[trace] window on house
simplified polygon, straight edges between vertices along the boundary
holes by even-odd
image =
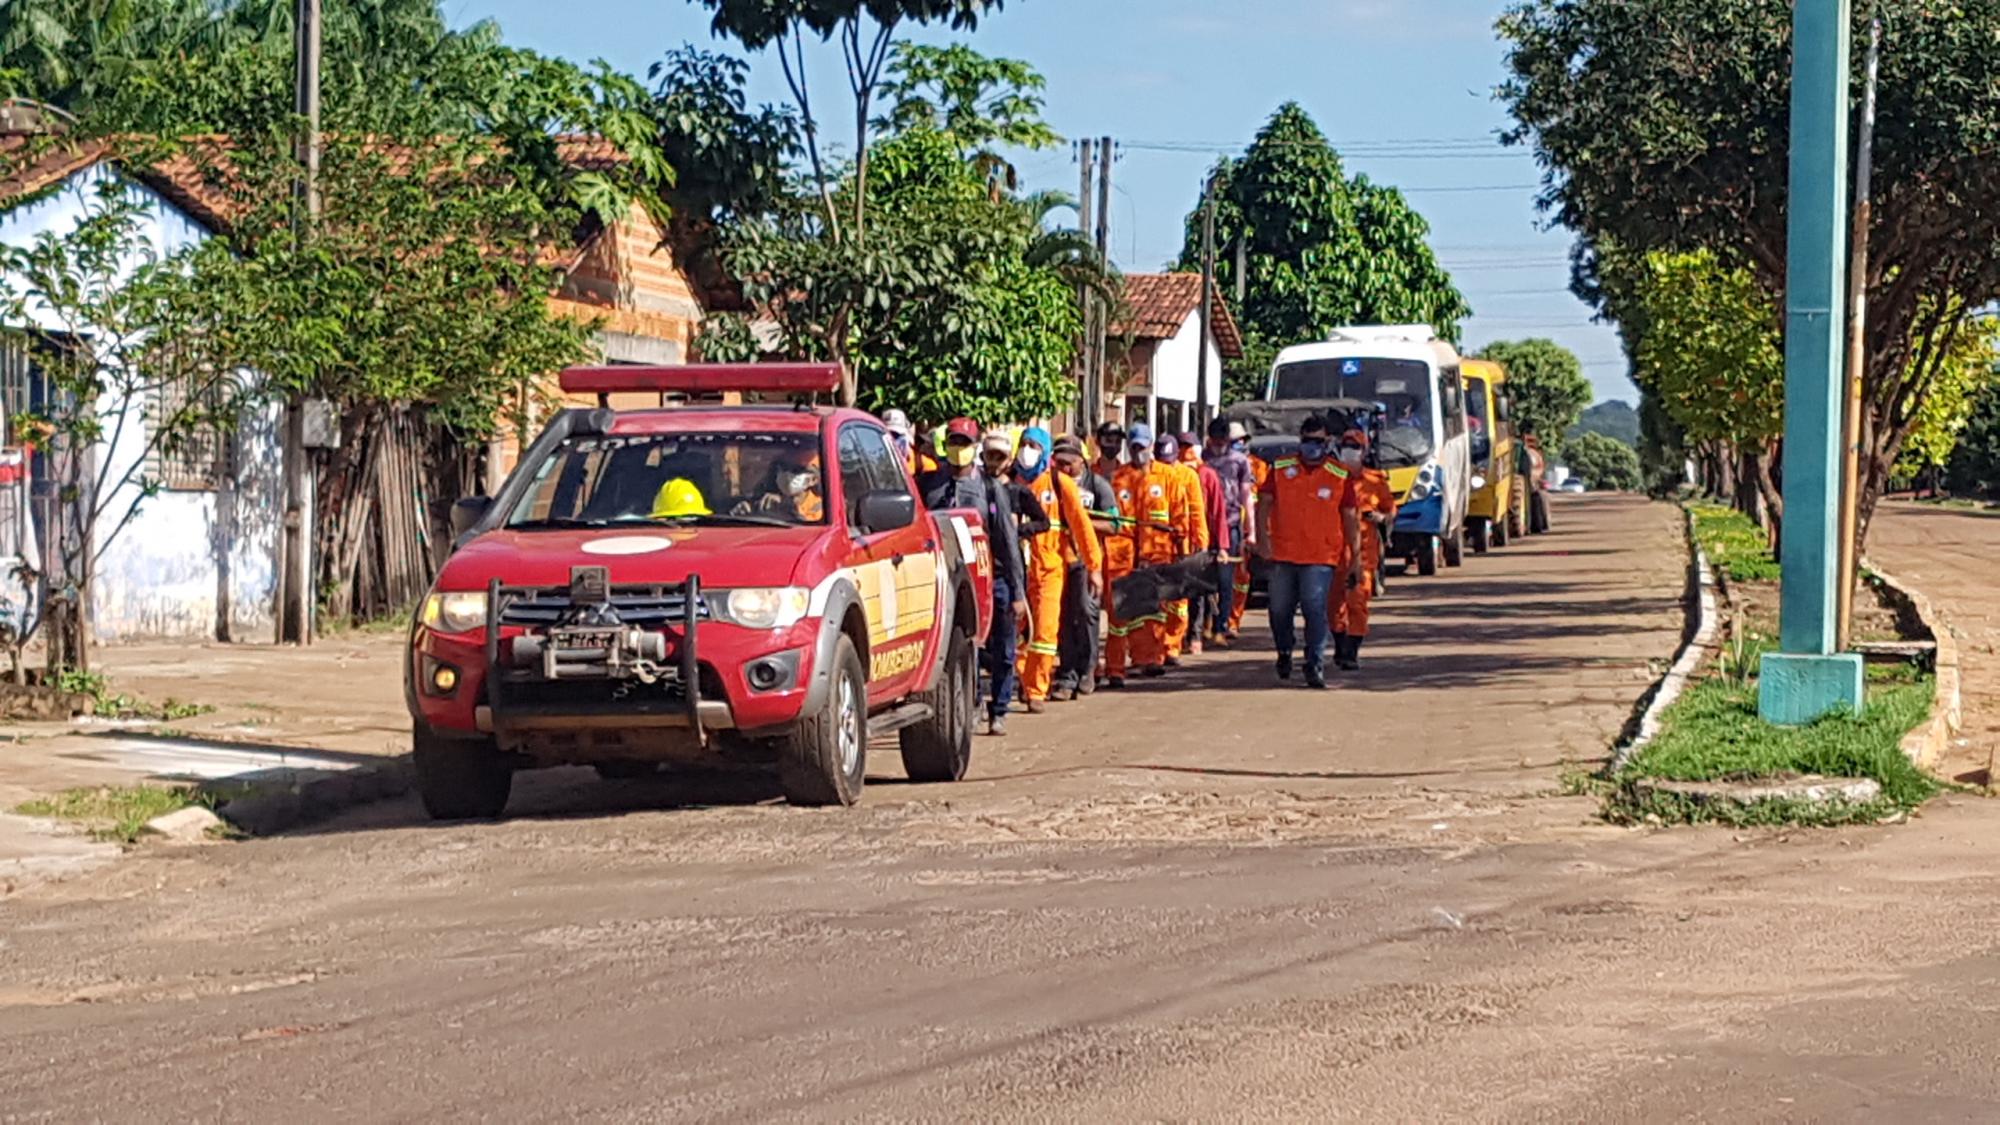
[[[163,426],[168,434],[153,445],[148,475],[168,491],[212,491],[222,488],[232,477],[230,430],[221,414],[231,403],[229,380],[198,378],[163,382],[154,392],[155,408],[147,421],[156,435]]]

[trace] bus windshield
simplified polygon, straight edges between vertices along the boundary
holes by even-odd
[[[1420,360],[1367,357],[1344,357],[1287,362],[1277,366],[1272,383],[1272,399],[1353,399],[1380,404],[1385,411],[1379,451],[1383,468],[1418,465],[1430,458],[1435,442],[1433,434],[1433,381],[1430,365]]]
[[[1492,451],[1492,435],[1488,413],[1489,404],[1486,381],[1482,377],[1468,376],[1465,380],[1467,397],[1466,406],[1467,421],[1470,434],[1470,455],[1474,466],[1483,469],[1490,467]]]

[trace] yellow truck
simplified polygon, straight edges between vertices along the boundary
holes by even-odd
[[[1517,473],[1515,441],[1511,419],[1511,405],[1506,388],[1506,371],[1499,363],[1466,358],[1460,366],[1465,392],[1467,425],[1470,437],[1471,491],[1466,508],[1465,540],[1475,553],[1484,553],[1492,547],[1504,546],[1523,531],[1521,511],[1522,491]]]

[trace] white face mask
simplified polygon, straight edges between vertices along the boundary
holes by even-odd
[[[1037,468],[1041,462],[1042,450],[1031,444],[1023,444],[1017,453],[1015,459],[1021,469],[1031,471]]]
[[[809,492],[815,483],[815,476],[811,473],[798,473],[796,474],[781,474],[778,482],[784,494],[795,497]]]
[[[1362,464],[1364,455],[1362,450],[1353,448],[1343,448],[1339,454],[1339,458],[1342,463],[1351,466],[1358,466]]]

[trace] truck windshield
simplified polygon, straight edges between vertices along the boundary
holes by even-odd
[[[1430,457],[1433,447],[1433,379],[1430,366],[1423,361],[1374,357],[1345,357],[1287,362],[1275,368],[1271,399],[1353,399],[1380,404],[1384,411],[1379,452],[1381,465],[1387,469],[1421,464]]]
[[[532,485],[508,517],[509,528],[592,527],[626,524],[699,522],[804,525],[825,523],[825,495],[817,433],[750,433],[714,433],[575,436],[565,441],[536,468]]]
[[[1485,378],[1469,376],[1464,379],[1467,397],[1466,406],[1467,419],[1470,438],[1470,456],[1476,468],[1489,468],[1492,451],[1492,436],[1488,414],[1488,394]]]

